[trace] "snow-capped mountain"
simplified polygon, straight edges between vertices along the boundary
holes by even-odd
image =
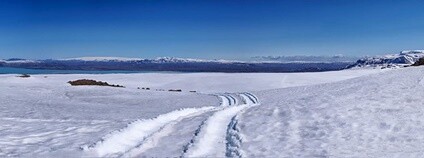
[[[151,62],[156,63],[182,63],[193,62],[197,63],[206,62],[226,63],[232,62],[236,62],[236,61],[225,60],[219,59],[221,60],[207,60],[203,59],[185,58],[167,57],[158,57],[158,58],[150,60]],[[242,61],[237,61],[237,62],[241,62]]]
[[[410,65],[414,63],[419,60],[419,59],[424,57],[424,50],[408,50],[406,51],[402,51],[398,54],[394,54],[386,55],[381,56],[367,57],[360,59],[353,65],[350,67],[382,67],[380,66],[387,67],[394,67],[406,65]]]
[[[306,63],[317,62],[315,63],[324,62],[349,62],[353,63],[359,58],[357,57],[340,55],[326,56],[309,56],[299,55],[297,56],[258,56],[252,57],[252,60],[266,62],[278,62],[295,63],[293,62],[302,63]]]
[[[154,59],[136,58],[115,57],[114,57],[81,57],[77,58],[73,58],[61,59],[58,60],[69,61],[78,61],[97,62],[141,62],[160,63],[177,63],[202,62],[219,62],[223,63],[236,62],[244,62],[242,61],[227,60],[219,59],[211,60],[201,59],[187,58],[167,57],[159,57]]]
[[[18,58],[9,58],[11,59],[1,60],[0,61],[0,62],[7,63],[33,63],[38,61],[34,60],[22,59]]]
[[[141,58],[133,58],[117,57],[80,57],[78,58],[74,58],[60,59],[58,60],[71,61],[102,61],[106,61],[104,62],[111,61],[118,61],[116,62],[120,61],[123,62],[134,61],[145,60]]]
[[[306,72],[327,71],[343,69],[351,63],[339,62],[304,62],[300,63],[292,62],[277,62],[255,61],[215,60],[194,59],[188,58],[160,57],[155,59],[132,58],[114,57],[82,57],[80,58],[37,60],[26,60],[22,59],[16,60],[6,60],[6,62],[0,62],[0,66],[11,67],[37,69],[71,70],[117,70],[140,71],[172,71],[195,72]]]

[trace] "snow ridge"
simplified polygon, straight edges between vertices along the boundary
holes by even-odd
[[[173,111],[169,113],[161,115],[157,117],[152,119],[140,120],[135,121],[131,123],[125,128],[115,132],[113,132],[106,136],[100,141],[90,146],[83,147],[84,150],[89,151],[93,151],[96,155],[101,157],[108,156],[115,156],[120,155],[139,145],[143,141],[150,136],[156,132],[161,130],[166,125],[183,117],[187,117],[199,112],[205,112],[209,110],[213,109],[213,107],[205,107],[201,108],[189,108]]]

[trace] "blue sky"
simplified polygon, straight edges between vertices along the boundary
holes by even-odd
[[[424,13],[422,9],[424,2],[403,0],[399,1],[386,0],[382,1],[340,0],[320,1],[322,0],[294,1],[260,1],[240,0],[236,1],[204,0],[183,1],[143,0],[87,0],[83,1],[73,0],[46,1],[42,0],[27,1],[21,0],[0,0],[0,58],[9,58],[13,57],[37,59],[52,58],[63,58],[85,56],[115,56],[152,58],[161,56],[185,57],[215,59],[213,58],[241,59],[259,55],[329,55],[340,54],[356,56],[392,53],[408,49],[424,49]]]

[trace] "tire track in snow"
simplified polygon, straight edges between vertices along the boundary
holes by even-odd
[[[237,105],[237,99],[231,95],[229,94],[220,94],[216,95],[221,99],[221,106],[230,106]]]
[[[241,150],[240,149],[243,137],[241,136],[239,127],[237,126],[238,122],[238,118],[239,114],[238,114],[232,118],[231,121],[228,126],[227,129],[226,142],[227,140],[226,147],[225,156],[228,157],[242,157],[243,154]]]
[[[183,155],[188,152],[188,150],[192,147],[196,140],[202,128],[203,127],[204,127],[206,120],[202,122],[195,131],[193,135],[193,137],[188,144],[183,147],[183,151],[182,153]],[[182,155],[181,157],[183,157]]]
[[[185,118],[188,118],[188,117],[184,117],[184,118],[180,118],[180,119],[166,125],[158,131],[153,134],[147,138],[140,144],[130,150],[126,153],[125,152],[124,157],[128,156],[129,157],[136,155],[141,155],[146,151],[156,146],[161,139],[162,138],[173,132],[173,126],[174,126],[179,122]],[[221,99],[221,106],[204,112],[191,115],[189,117],[195,117],[199,115],[203,114],[207,112],[211,112],[215,111],[220,110],[226,107],[235,105],[237,103],[236,99],[232,96],[228,94],[218,94],[217,97]],[[194,140],[197,135],[204,123],[204,121],[196,130],[194,136],[190,142],[191,142],[184,146],[183,153],[189,147]]]
[[[242,93],[244,94],[251,97],[253,100],[252,101],[256,104],[260,103],[259,102],[258,98],[254,95],[250,93],[244,92],[246,93]]]
[[[198,139],[193,143],[192,148],[188,149],[186,156],[191,157],[222,157],[225,153],[226,143],[225,139],[226,135],[226,128],[232,117],[238,113],[241,110],[248,106],[245,103],[244,105],[234,106],[228,107],[213,114],[205,123],[201,129],[198,135]]]
[[[171,134],[175,131],[175,126],[183,120],[189,118],[193,117],[197,117],[203,114],[213,112],[218,109],[215,108],[204,112],[200,112],[189,116],[190,117],[184,117],[170,123],[166,125],[158,131],[153,134],[149,137],[147,138],[140,144],[123,155],[121,156],[124,157],[133,157],[141,155],[146,152],[146,151],[155,147],[159,144],[162,138],[167,136]]]
[[[187,154],[188,150],[193,147],[195,142],[197,142],[199,138],[198,138],[202,128],[204,127],[208,119],[204,121],[198,126],[198,127],[195,131],[193,135],[193,137],[188,144],[184,146],[182,153],[182,157]],[[230,105],[236,105],[238,101],[237,101],[235,97],[231,96],[231,95],[226,93],[226,94],[221,95],[217,95],[221,98],[222,102],[222,106],[226,107]],[[226,101],[228,101],[228,103],[223,103]],[[223,110],[222,108],[221,110]],[[234,104],[231,104],[232,103]]]
[[[217,95],[221,100],[221,107],[190,108],[173,111],[169,113],[161,115],[155,118],[151,119],[138,120],[131,123],[125,128],[107,135],[98,142],[90,146],[81,147],[88,152],[87,153],[102,157],[107,156],[119,156],[132,155],[132,153],[140,154],[144,151],[155,146],[160,139],[170,133],[173,129],[172,127],[178,122],[185,118],[187,118],[200,115],[207,112],[216,111],[226,111],[217,113],[210,117],[217,117],[215,118],[209,118],[197,129],[191,142],[186,147],[185,151],[187,151],[194,143],[204,125],[208,123],[210,129],[210,124],[207,120],[215,120],[218,118],[230,119],[219,122],[219,126],[224,125],[230,121],[238,112],[247,107],[247,104],[236,106],[238,104],[238,100],[233,96],[229,94],[223,94],[221,95]],[[241,98],[249,98],[250,97],[245,96]],[[250,102],[254,104],[254,99]],[[225,152],[225,145],[224,150]]]
[[[173,111],[169,113],[161,115],[153,119],[138,120],[131,123],[125,128],[107,135],[98,142],[90,146],[81,147],[90,153],[90,152],[94,152],[94,154],[101,157],[108,156],[117,156],[139,154],[148,149],[154,147],[161,138],[172,132],[172,127],[178,122],[185,118],[196,116],[208,112],[221,109],[226,106],[230,106],[235,105],[237,101],[233,96],[226,94],[222,95],[218,95],[221,100],[221,107],[215,107],[190,108]]]
[[[231,98],[232,102],[232,105],[237,105],[237,99],[233,96],[229,94],[227,96]]]
[[[236,129],[237,121],[237,114],[251,106],[257,104],[257,98],[252,95],[242,93],[238,95],[240,95],[246,103],[242,105],[234,106],[227,107],[217,112],[210,117],[206,121],[197,134],[198,139],[193,139],[192,147],[187,150],[183,156],[192,157],[222,157],[228,153],[241,153],[238,148],[240,145],[241,138],[237,139],[234,135],[239,135],[238,131],[231,129]],[[236,140],[231,139],[235,138]],[[230,146],[227,145],[230,144]]]
[[[213,107],[205,107],[201,108],[189,108],[173,111],[172,112],[160,115],[158,117],[151,119],[138,120],[131,123],[125,128],[115,132],[113,132],[106,136],[100,141],[90,146],[83,147],[83,149],[90,153],[93,152],[97,156],[101,157],[108,156],[118,156],[124,153],[137,146],[147,138],[163,128],[168,124],[178,120],[184,117],[188,117],[197,113],[201,113],[209,111],[215,108]]]
[[[218,95],[218,96],[221,100],[221,106],[230,106],[231,105],[231,101],[229,97],[224,95]]]
[[[258,98],[252,94],[250,93],[241,93],[240,96],[242,97],[243,101],[249,104],[249,100],[251,105],[251,106],[248,107],[242,110],[232,118],[230,123],[228,124],[226,138],[227,143],[226,144],[226,149],[225,156],[228,157],[239,157],[239,158],[243,157],[243,152],[241,149],[241,145],[243,140],[243,136],[240,133],[240,128],[237,126],[239,121],[238,119],[241,114],[246,110],[252,106],[254,106],[259,105]]]

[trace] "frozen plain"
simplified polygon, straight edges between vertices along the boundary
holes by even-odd
[[[421,121],[424,114],[420,105],[424,105],[421,99],[424,68],[405,68],[396,70],[386,70],[370,69],[312,73],[152,73],[130,74],[84,75],[35,75],[30,78],[18,78],[13,75],[0,75],[0,156],[45,157],[78,157],[82,156],[127,157],[139,156],[232,157],[357,157],[374,157],[401,156],[418,157],[423,156],[424,132]],[[116,84],[125,85],[127,88],[99,87],[71,87],[66,81],[82,78],[94,79]],[[155,89],[183,89],[181,93],[161,91]],[[150,91],[137,89],[137,87],[150,87]],[[189,93],[192,89],[199,93]]]

